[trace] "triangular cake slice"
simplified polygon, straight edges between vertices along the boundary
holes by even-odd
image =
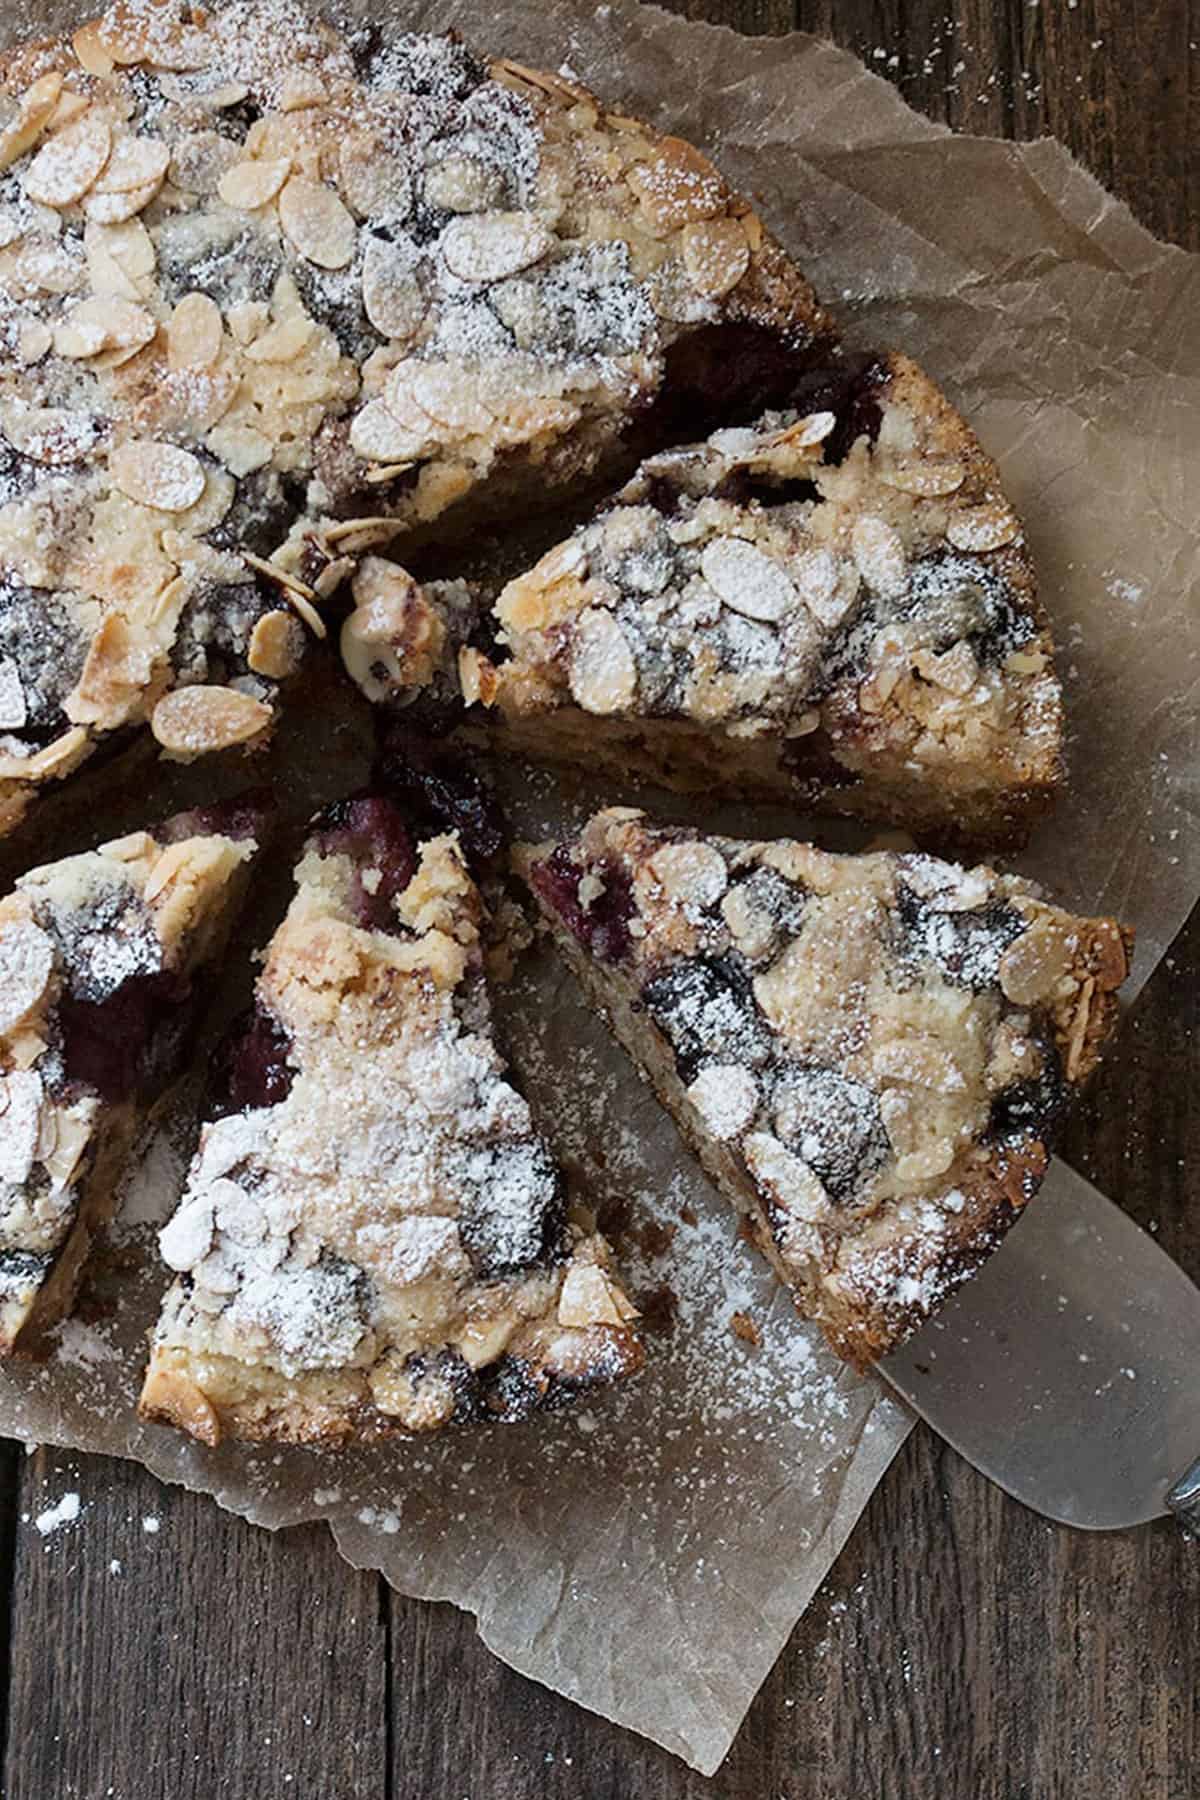
[[[561,1175],[494,1047],[481,942],[482,902],[453,835],[416,844],[397,808],[383,795],[364,795],[336,807],[316,824],[296,873],[296,897],[267,950],[253,1014],[217,1059],[218,1088],[177,1213],[160,1237],[165,1261],[178,1272],[163,1307],[141,1398],[142,1416],[176,1425],[210,1445],[225,1437],[330,1444],[436,1429],[471,1418],[512,1419],[633,1371],[642,1359],[631,1307],[609,1270],[604,1241],[568,1213]]]
[[[805,844],[744,842],[653,825],[638,811],[612,809],[596,815],[574,841],[521,852],[523,871],[566,959],[796,1299],[841,1355],[861,1367],[894,1347],[979,1265],[1037,1189],[1048,1161],[1048,1140],[1071,1092],[1091,1071],[1112,1025],[1131,939],[1113,920],[1075,918],[1044,901],[1030,884],[983,867],[967,869],[920,854],[831,855]]]
[[[244,889],[263,809],[232,804],[190,814],[26,873],[0,904],[0,1162],[0,1354],[32,1346],[69,1311],[90,1245],[112,1214],[121,1173],[141,1122],[178,1068],[192,1019],[198,978],[219,959]]]
[[[1049,634],[1020,523],[974,434],[916,364],[895,353],[855,359],[802,382],[793,410],[650,459],[610,506],[505,588],[496,606],[501,652],[462,652],[464,696],[489,708],[492,740],[501,747],[680,789],[811,807],[890,822],[938,841],[989,844],[1019,840],[1050,800],[1061,773],[1062,707]]]
[[[0,373],[0,832],[113,732],[147,721],[172,756],[262,739],[272,723],[278,681],[295,669],[324,602],[364,548],[445,514],[505,516],[602,476],[623,476],[645,450],[678,438],[683,417],[710,424],[772,404],[835,330],[806,283],[752,209],[694,147],[606,107],[573,81],[469,50],[459,39],[359,24],[342,33],[274,0],[187,11],[157,0],[122,1],[66,39],[24,46],[0,60],[6,216],[0,282],[7,337]]]

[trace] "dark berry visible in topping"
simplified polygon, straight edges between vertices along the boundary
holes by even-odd
[[[0,1249],[0,1297],[42,1284],[54,1259],[53,1253],[40,1253],[16,1249]]]
[[[897,916],[899,924],[898,954],[932,964],[949,983],[979,993],[997,985],[999,961],[1010,944],[1027,928],[1027,921],[1016,910],[998,901],[981,908],[957,912],[935,911],[910,888],[901,883],[897,892]]]
[[[459,1202],[459,1234],[477,1276],[490,1280],[556,1259],[562,1252],[566,1215],[563,1179],[543,1143],[535,1137],[522,1141],[462,1146],[446,1173]]]
[[[95,1090],[108,1103],[119,1103],[133,1097],[143,1085],[159,1086],[177,1064],[190,1011],[184,1004],[191,990],[186,978],[168,970],[152,974],[130,976],[101,1000],[83,999],[73,992],[61,996],[58,1012],[65,1077],[68,1083],[81,1083]]]
[[[352,902],[357,922],[368,929],[392,930],[398,924],[392,902],[409,884],[417,869],[417,857],[411,835],[397,807],[382,794],[366,793],[336,803],[318,817],[310,841],[323,855],[341,854],[353,863]],[[362,881],[365,874],[375,881],[373,888]]]
[[[289,1095],[295,1072],[290,1060],[291,1037],[271,1015],[254,1006],[237,1021],[213,1057],[210,1073],[209,1115],[215,1119],[230,1113],[279,1105]]]
[[[645,986],[643,997],[649,1014],[671,1042],[681,1080],[687,1085],[707,1063],[733,1063],[755,1068],[769,1057],[770,1043],[745,970],[731,959],[698,958],[679,962]]]
[[[1017,608],[1002,574],[984,558],[942,549],[912,564],[907,593],[894,607],[891,617],[920,620],[936,652],[943,652],[962,639],[970,643],[980,663],[996,665],[1035,635],[1036,626],[1032,615]]]
[[[165,844],[180,842],[195,836],[217,835],[236,840],[259,840],[269,827],[275,810],[275,799],[267,787],[256,787],[231,798],[174,815],[157,828],[154,834],[158,841]]]
[[[865,436],[872,447],[876,442],[882,422],[882,399],[889,377],[888,364],[873,353],[850,355],[828,367],[808,370],[799,377],[789,398],[789,406],[806,416],[818,412],[834,412],[837,423],[823,444],[823,459],[827,465],[839,466],[858,439]]]
[[[784,1074],[775,1095],[775,1124],[781,1140],[810,1166],[834,1201],[845,1200],[885,1162],[889,1152],[889,1141],[875,1094],[863,1084],[829,1069],[797,1068]]]
[[[1042,1045],[1042,1067],[1038,1075],[1015,1083],[997,1095],[992,1104],[987,1134],[990,1139],[1004,1141],[1029,1135],[1043,1140],[1052,1134],[1063,1113],[1067,1098],[1067,1089],[1059,1056],[1051,1044]]]
[[[497,795],[464,758],[412,730],[408,723],[411,709],[405,709],[405,724],[385,723],[380,726],[380,752],[372,773],[375,783],[397,799],[408,816],[437,832],[457,832],[463,853],[476,875],[489,867],[509,836],[503,811]]]
[[[767,508],[817,501],[818,490],[814,481],[796,478],[773,481],[762,471],[739,465],[731,470],[713,490],[713,496],[743,508],[754,504]]]
[[[717,427],[748,423],[768,407],[790,404],[803,370],[811,363],[814,347],[791,347],[776,331],[749,323],[728,321],[700,327],[677,339],[666,351],[664,379],[647,417],[649,431],[656,442],[693,441]]]
[[[547,858],[533,865],[529,879],[535,891],[552,907],[579,942],[599,961],[616,962],[625,958],[630,942],[628,923],[635,909],[629,876],[619,864],[603,864],[589,872],[603,883],[602,891],[585,907],[578,896],[586,871],[574,862],[565,846],[558,846]]]
[[[78,680],[89,644],[73,613],[50,590],[30,590],[9,573],[0,576],[0,667],[5,670],[0,692],[4,712],[0,716],[0,735],[11,730],[27,741],[49,740],[67,727],[63,704]]]

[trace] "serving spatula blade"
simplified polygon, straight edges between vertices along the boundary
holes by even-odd
[[[1146,1232],[1065,1164],[1055,1162],[1039,1195],[980,1272],[916,1335],[879,1365],[879,1370],[917,1412],[972,1464],[1012,1496],[1051,1519],[1093,1531],[1133,1526],[1169,1512],[1168,1489],[1182,1483],[1171,1503],[1183,1512],[1184,1477],[1200,1457],[1200,1290]]]

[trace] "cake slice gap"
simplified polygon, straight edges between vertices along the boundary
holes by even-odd
[[[139,1406],[144,1418],[172,1424],[211,1446],[229,1437],[330,1446],[435,1430],[471,1419],[515,1419],[636,1371],[642,1358],[631,1306],[610,1269],[607,1248],[588,1218],[569,1209],[562,1176],[494,1046],[484,954],[485,909],[454,833],[419,838],[390,797],[373,791],[338,804],[316,820],[296,870],[294,900],[266,952],[253,1010],[217,1056],[212,1100],[177,1213],[160,1236],[164,1260],[177,1275],[163,1303]]]
[[[781,1279],[840,1356],[863,1368],[898,1345],[984,1260],[1038,1189],[1066,1102],[1094,1067],[1115,1020],[1117,991],[1127,971],[1131,934],[1110,919],[1077,918],[1049,903],[1024,879],[902,851],[836,856],[794,841],[746,842],[653,823],[635,809],[600,811],[569,841],[519,849],[518,864],[565,959]]]
[[[470,734],[502,749],[608,776],[732,800],[789,804],[901,827],[937,849],[1018,844],[1051,804],[1062,777],[1062,695],[1028,545],[995,466],[964,421],[919,366],[895,352],[852,357],[798,379],[789,410],[649,459],[608,506],[502,588],[485,641],[454,643],[466,611],[460,590],[433,583],[423,590],[378,558],[361,570],[342,641],[346,662],[372,700],[442,696],[455,653]]]
[[[2,1194],[0,1198],[0,1354],[39,1350],[48,1331],[70,1311],[90,1248],[114,1211],[121,1175],[147,1112],[179,1070],[196,1011],[197,985],[218,963],[240,904],[267,812],[254,797],[187,814],[25,873],[0,903],[0,1055]]]

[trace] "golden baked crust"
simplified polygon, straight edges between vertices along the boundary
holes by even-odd
[[[225,941],[256,845],[253,838],[228,836],[192,814],[29,872],[0,904],[0,1352],[27,1348],[70,1309],[91,1241],[110,1216],[125,1158],[149,1106],[175,1070],[196,971],[213,960]]]
[[[722,1190],[746,1216],[752,1236],[839,1354],[862,1366],[896,1346],[980,1263],[1038,1187],[1048,1159],[1047,1141],[1071,1092],[1087,1077],[1112,1026],[1132,938],[1111,920],[1076,918],[1045,902],[1028,882],[984,868],[966,869],[920,854],[831,855],[792,841],[752,843],[653,826],[636,810],[599,812],[570,843],[522,850],[519,864],[561,949]]]
[[[169,1422],[210,1444],[225,1436],[327,1444],[433,1430],[471,1418],[511,1418],[634,1371],[642,1360],[632,1308],[611,1275],[604,1241],[566,1213],[560,1177],[492,1043],[480,940],[482,903],[454,837],[432,838],[417,853],[389,802],[374,796],[350,802],[316,831],[298,868],[296,898],[267,950],[253,1025],[226,1053],[232,1072],[221,1115],[205,1124],[178,1213],[162,1234],[163,1255],[179,1276],[165,1300],[141,1400],[142,1416]]]
[[[915,363],[895,353],[846,361],[804,379],[794,409],[649,459],[611,505],[504,588],[494,610],[506,659],[466,646],[459,655],[463,696],[487,709],[473,732],[498,747],[729,798],[789,802],[896,824],[934,838],[993,844],[1021,839],[1061,779],[1062,705],[1051,640],[1019,520],[1002,492],[997,471],[964,422]],[[419,683],[419,672],[401,662],[392,689]]]
[[[171,757],[261,742],[272,724],[277,686],[297,668],[308,633],[325,634],[319,609],[365,548],[457,509],[503,511],[624,465],[672,431],[673,408],[717,415],[767,401],[833,328],[751,208],[690,145],[606,109],[578,85],[501,60],[486,63],[453,39],[330,29],[273,0],[212,11],[122,0],[70,39],[22,48],[0,66],[14,110],[0,147],[0,832],[18,821],[41,782],[66,776],[105,734],[146,722]]]

